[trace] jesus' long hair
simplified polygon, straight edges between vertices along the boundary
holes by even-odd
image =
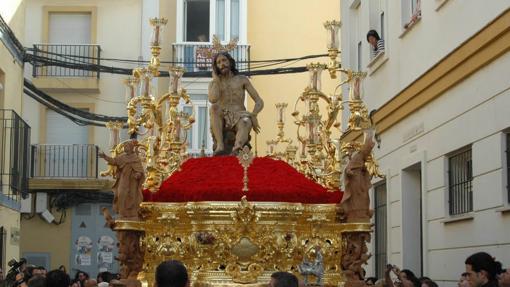
[[[216,63],[217,58],[221,55],[225,56],[229,61],[230,63],[230,69],[233,75],[237,75],[239,72],[236,67],[236,63],[234,59],[229,53],[225,52],[221,52],[213,56],[212,63],[212,67],[216,75],[221,75],[221,72]]]

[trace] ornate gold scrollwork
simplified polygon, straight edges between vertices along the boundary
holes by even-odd
[[[333,204],[308,205],[285,203],[253,203],[244,198],[239,202],[164,203],[141,203],[142,224],[146,235],[140,240],[145,252],[143,275],[149,282],[157,264],[168,258],[180,260],[187,266],[192,277],[192,281],[201,286],[205,284],[210,286],[230,284],[266,284],[272,272],[284,270],[297,272],[297,268],[306,256],[313,258],[313,250],[320,248],[325,269],[324,282],[327,286],[336,286],[343,280],[339,259],[342,253],[342,244],[341,233],[352,231],[365,231],[370,229],[370,225],[342,224],[337,220],[337,207]]]

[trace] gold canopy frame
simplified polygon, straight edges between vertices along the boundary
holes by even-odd
[[[355,278],[370,256],[366,244],[370,239],[372,224],[368,222],[344,223],[340,204],[310,204],[275,202],[249,202],[244,196],[240,202],[201,202],[167,203],[143,202],[140,206],[140,217],[138,221],[107,218],[107,222],[117,233],[122,252],[121,269],[125,267],[125,280],[136,280],[144,286],[152,286],[154,282],[154,272],[158,264],[169,259],[181,260],[188,269],[194,287],[231,287],[266,286],[272,273],[276,271],[289,271],[302,278],[297,267],[305,260],[311,260],[320,250],[324,269],[322,286],[363,286],[362,281]],[[366,107],[360,97],[359,86],[364,73],[343,69],[337,60],[339,21],[330,21],[324,24],[329,33],[328,52],[330,59],[329,64],[313,63],[308,66],[310,73],[310,84],[297,101],[306,102],[309,112],[300,118],[299,113],[293,112],[298,127],[307,129],[310,133],[305,137],[300,135],[298,130],[297,141],[302,143],[300,158],[296,159],[297,147],[292,145],[293,141],[284,135],[283,110],[287,107],[286,103],[279,103],[278,134],[274,144],[285,143],[289,145],[284,153],[275,153],[274,156],[285,160],[311,179],[329,189],[338,191],[341,177],[342,159],[360,148],[360,143],[341,143],[340,139],[331,139],[331,129],[342,127],[337,119],[343,108],[343,103],[348,103],[351,114],[348,125],[350,130],[361,130],[371,128]],[[154,29],[154,36],[151,42],[152,59],[147,67],[133,70],[133,78],[126,80],[128,108],[128,125],[130,133],[144,136],[136,144],[147,174],[144,188],[156,193],[164,179],[172,175],[186,159],[186,140],[181,133],[189,128],[194,121],[194,114],[188,115],[179,110],[180,100],[192,104],[189,96],[179,83],[184,69],[171,66],[169,92],[161,97],[154,97],[151,93],[150,85],[153,78],[159,75],[160,33],[167,20],[155,18],[150,22]],[[351,84],[349,100],[343,102],[340,95],[327,96],[320,90],[320,74],[323,69],[328,69],[331,78],[336,78],[336,73],[341,72],[348,77],[339,84]],[[112,156],[122,153],[123,144],[119,142],[119,123],[111,123],[108,127],[114,139],[111,143]],[[326,119],[322,119],[318,103],[322,99],[327,105]],[[373,175],[378,175],[377,165],[372,155],[369,172]],[[103,175],[116,176],[116,168],[110,167]],[[235,43],[231,42],[223,49],[230,49]]]

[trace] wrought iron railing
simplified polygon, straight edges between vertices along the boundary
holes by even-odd
[[[191,43],[184,43],[180,44],[172,44],[173,52],[173,61],[185,67],[187,72],[210,71],[211,69],[211,60],[207,55],[207,50],[213,46],[209,44]],[[240,71],[250,71],[250,45],[238,45],[235,49],[229,52],[236,61],[237,69]]]
[[[473,178],[472,173],[472,154],[471,149],[452,155],[449,159],[449,215],[457,215],[467,213],[473,211],[473,197],[472,190],[473,186],[472,181]]]
[[[32,145],[32,160],[31,173],[33,178],[98,178],[98,152],[99,148],[95,145],[89,144],[58,145],[48,144],[40,144],[38,145]]]
[[[12,110],[8,110],[0,109],[0,192],[0,202],[10,201],[15,202],[19,202],[21,196],[28,194],[29,157],[30,141],[30,127],[17,113]]]
[[[99,69],[95,70],[100,64],[100,57],[101,49],[99,45],[84,45],[62,44],[34,44],[34,55],[42,57],[45,61],[36,62],[33,67],[33,77],[75,77],[79,78],[88,77],[100,77]],[[74,69],[72,68],[73,65],[87,65],[92,70]],[[65,67],[53,65],[53,64],[63,63],[72,67]]]

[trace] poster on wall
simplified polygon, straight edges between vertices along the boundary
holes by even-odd
[[[115,240],[110,236],[109,236],[104,235],[99,237],[97,244],[98,244],[97,262],[99,270],[111,270],[113,267],[113,252],[115,245]]]
[[[75,246],[77,253],[75,257],[75,264],[81,266],[90,266],[92,263],[92,253],[93,241],[87,236],[79,236],[77,240],[75,242]]]
[[[77,254],[75,257],[75,264],[81,266],[91,266],[91,257],[92,256],[88,255]]]
[[[102,235],[104,236],[100,236],[98,240],[98,250],[101,252],[112,252],[115,246],[115,241],[112,237],[107,235]]]
[[[97,260],[98,270],[102,270],[106,271],[108,270],[112,270],[113,266],[113,253],[111,252],[98,252],[97,255]]]

